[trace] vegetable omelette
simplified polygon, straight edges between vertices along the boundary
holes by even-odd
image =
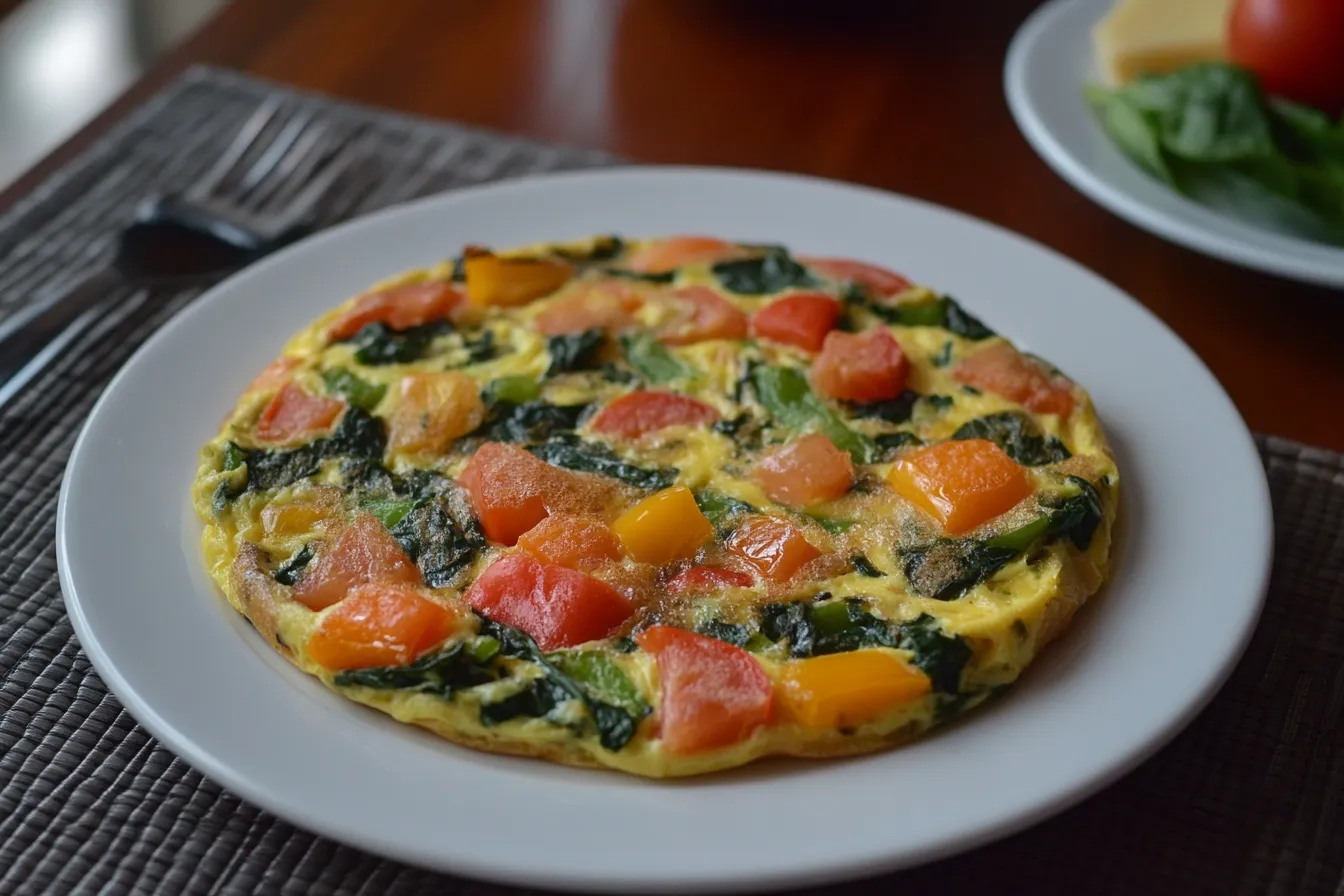
[[[894,746],[978,704],[1013,681],[1106,577],[1119,476],[1088,394],[1048,363],[1019,351],[952,299],[867,262],[794,256],[783,247],[687,236],[637,241],[608,236],[501,251],[469,247],[460,258],[379,284],[301,331],[245,391],[217,437],[202,449],[194,490],[208,568],[231,603],[279,653],[342,695],[470,747],[653,776],[700,774],[770,755],[839,756]]]

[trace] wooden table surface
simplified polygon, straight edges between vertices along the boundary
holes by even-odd
[[[1015,230],[1077,259],[1145,303],[1189,342],[1224,384],[1252,428],[1344,451],[1343,294],[1241,269],[1163,242],[1097,207],[1053,174],[1020,136],[1005,105],[1000,76],[1007,43],[1036,0],[889,0],[885,2],[748,0],[234,0],[213,22],[162,62],[105,114],[0,196],[2,209],[147,95],[193,62],[208,62],[367,103],[575,145],[603,148],[641,162],[730,165],[802,172],[868,184],[948,205]]]

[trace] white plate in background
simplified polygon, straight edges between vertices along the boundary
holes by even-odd
[[[1122,153],[1107,136],[1083,97],[1083,86],[1100,80],[1093,53],[1092,30],[1116,0],[1052,0],[1035,11],[1017,32],[1007,54],[1004,79],[1008,103],[1017,124],[1037,153],[1063,178],[1094,201],[1133,224],[1173,242],[1234,264],[1321,285],[1344,288],[1344,248],[1313,242],[1260,227],[1217,212],[1196,203],[1142,170]]]

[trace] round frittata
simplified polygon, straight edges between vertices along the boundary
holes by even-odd
[[[658,777],[712,772],[768,755],[835,756],[891,747],[973,707],[1014,681],[1046,643],[1058,636],[1107,574],[1119,476],[1089,395],[1058,369],[1017,349],[953,299],[871,264],[698,236],[635,240],[606,236],[502,251],[470,246],[459,258],[380,283],[302,330],[244,392],[218,435],[202,449],[194,490],[208,569],[231,603],[280,654],[342,695],[471,747]]]

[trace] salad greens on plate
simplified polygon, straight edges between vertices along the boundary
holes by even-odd
[[[1264,95],[1253,73],[1226,63],[1196,63],[1163,75],[1144,76],[1118,88],[1089,85],[1084,94],[1104,129],[1122,151],[1145,170],[1196,201],[1223,212],[1303,238],[1344,246],[1344,123],[1313,108],[1280,98]]]

